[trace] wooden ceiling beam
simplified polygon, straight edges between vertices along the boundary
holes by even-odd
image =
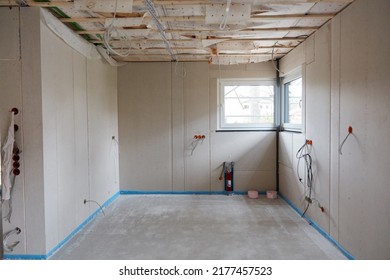
[[[32,0],[27,0],[27,5],[31,7],[62,7],[73,8],[74,6],[74,2],[62,1],[41,2],[36,2]]]
[[[95,23],[99,22],[103,23],[107,20],[106,19],[105,17],[79,17],[75,18],[60,18],[60,21],[64,23],[76,22],[79,23]]]
[[[293,14],[273,15],[254,15],[248,20],[254,22],[252,21],[272,20],[293,19],[328,19],[333,17],[337,14],[333,13],[327,13],[325,14]]]

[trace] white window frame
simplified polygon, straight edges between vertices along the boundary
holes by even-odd
[[[303,130],[305,120],[304,115],[305,117],[305,109],[304,111],[305,106],[304,85],[304,79],[303,74],[301,68],[298,69],[286,75],[282,78],[281,89],[282,94],[281,95],[281,125],[283,130],[302,132]],[[286,94],[285,90],[286,84],[299,78],[303,79],[302,80],[302,117],[301,124],[294,124],[286,122],[288,106],[287,101]]]
[[[277,109],[277,98],[276,79],[268,78],[270,79],[264,79],[260,78],[254,79],[238,79],[219,79],[218,82],[218,130],[271,130],[276,129]],[[243,85],[268,86],[272,85],[274,88],[274,119],[272,124],[267,123],[251,124],[230,124],[224,123],[225,116],[224,115],[224,100],[225,102],[224,93],[224,86],[228,86],[231,85]]]

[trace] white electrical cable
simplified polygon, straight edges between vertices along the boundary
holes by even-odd
[[[13,235],[18,235],[21,233],[21,229],[17,227],[16,228],[6,233],[3,238],[3,242],[4,250],[8,252],[12,252],[15,247],[21,242],[19,241],[17,241],[10,244],[8,244],[8,239]]]
[[[177,61],[177,57],[176,56],[173,52],[169,42],[166,36],[165,32],[165,28],[160,21],[155,8],[153,4],[152,0],[145,0],[145,1],[148,11],[152,17],[161,36],[166,47],[166,49],[170,55],[172,59],[172,61]]]
[[[274,59],[274,50],[278,42],[278,40],[273,46],[272,50],[271,59],[272,64],[276,71],[277,71],[282,75],[286,74],[283,72],[278,68],[277,67],[275,64]]]
[[[229,14],[231,5],[231,0],[227,0],[226,8],[225,11],[225,15],[219,27],[220,30],[224,30],[227,24]]]
[[[113,34],[120,38],[120,43],[129,42],[129,39],[124,32],[120,31],[117,27],[114,26],[114,22],[116,18],[118,0],[116,0],[115,3],[113,19],[112,19],[110,24],[105,30],[103,37],[103,41],[104,45],[106,48],[108,53],[116,55],[121,57],[125,57],[129,56],[131,52],[131,48],[130,45],[125,46],[121,44],[120,51],[116,51],[112,46],[111,48],[110,42]]]

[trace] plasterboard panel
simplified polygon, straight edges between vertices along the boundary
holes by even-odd
[[[242,4],[232,3],[229,8],[229,12],[227,14],[226,9],[227,9],[226,4],[212,4],[206,6],[206,11],[205,24],[221,24],[221,23],[227,15],[226,24],[240,24],[244,25],[250,17],[251,11],[251,5],[247,4]]]
[[[310,10],[310,13],[314,14],[327,13],[336,13],[344,8],[347,4],[348,3],[336,3],[338,2],[330,3],[332,2],[325,3],[327,2],[323,3],[319,2],[320,3],[316,3]]]
[[[275,132],[249,132],[245,133],[239,132],[219,132],[211,134],[211,170],[217,169],[223,162],[234,161],[235,163],[235,171],[275,171],[276,165],[276,161]]]
[[[89,188],[90,194],[90,198],[101,203],[106,201],[119,191],[118,181],[118,173],[117,156],[118,152],[115,148],[115,142],[112,138],[113,135],[117,140],[118,131],[117,72],[117,68],[111,66],[103,63],[99,60],[87,60],[87,90],[88,112],[89,165],[90,183]],[[94,203],[88,205],[91,213],[100,208]]]
[[[87,79],[85,73],[87,73],[87,59],[73,50],[73,81],[74,103],[75,135],[75,177],[76,175],[75,185],[74,200],[77,201],[75,208],[75,222],[79,224],[85,220],[89,215],[89,210],[83,202],[83,198],[89,198],[89,178],[88,173],[89,169],[88,138],[88,115],[87,110],[88,106],[87,99]]]
[[[136,65],[132,64],[119,68],[119,132],[120,142],[120,182],[122,190],[171,190],[172,184],[172,171],[171,116],[171,65],[158,63],[143,63]]]
[[[0,125],[1,143],[4,143],[10,123],[10,119],[11,115],[10,110],[15,107],[19,109],[18,115],[14,116],[15,124],[19,125],[19,129],[15,134],[16,142],[20,150],[24,151],[23,142],[23,136],[24,127],[22,121],[23,112],[21,86],[21,62],[18,60],[4,60],[0,59],[0,83],[1,87],[0,94]],[[11,223],[2,220],[0,221],[3,225],[1,233],[10,231],[17,227],[23,229],[16,239],[21,242],[14,250],[14,254],[26,254],[26,244],[25,209],[23,201],[24,191],[24,165],[25,157],[21,153],[20,168],[21,174],[15,178],[15,183],[12,190],[13,201],[14,205],[11,218]],[[3,209],[2,213],[3,217],[8,213],[8,202],[3,202]],[[1,46],[5,46],[8,42],[4,42]],[[14,206],[18,204],[18,208]]]
[[[0,38],[7,41],[7,43],[0,43],[0,59],[19,59],[20,55],[19,34],[19,9],[9,9],[4,7],[0,9]]]
[[[331,38],[330,23],[315,33],[314,40],[314,47],[315,57],[314,62],[306,66],[306,91],[306,104],[305,108],[306,112],[306,138],[313,140],[313,146],[312,153],[313,163],[312,167],[315,178],[313,186],[313,197],[317,199],[320,204],[327,209],[329,209],[330,169],[329,165],[330,159],[330,147],[329,143],[330,135],[330,110],[331,74]],[[328,232],[329,226],[329,217],[313,204],[315,206],[309,208],[307,213],[311,217],[325,230]]]
[[[305,14],[310,11],[310,9],[315,5],[312,3],[304,3],[288,4],[282,3],[284,4],[268,4],[264,6],[271,11],[263,13],[260,14],[263,15],[272,15],[291,14]],[[299,2],[303,2],[301,1],[296,1]]]
[[[275,172],[271,171],[234,171],[234,190],[236,191],[245,192],[249,190],[265,191],[270,190],[276,190],[276,179]],[[220,170],[216,170],[211,172],[211,191],[219,192],[224,190],[224,181],[218,179],[220,175]]]
[[[184,91],[185,97],[184,101],[185,111],[185,137],[184,141],[185,145],[185,190],[190,191],[210,191],[210,148],[209,143],[210,139],[209,130],[209,69],[207,63],[185,63],[186,73],[186,77],[184,81]],[[191,156],[192,145],[195,135],[205,135],[206,138],[198,143]]]
[[[45,215],[44,202],[44,181],[43,158],[42,110],[41,64],[40,40],[36,39],[40,37],[40,13],[39,9],[20,9],[21,25],[20,23],[21,37],[21,53],[23,58],[22,69],[22,89],[23,127],[24,142],[23,147],[24,169],[25,181],[28,182],[29,187],[25,189],[25,202],[26,240],[33,240],[35,241],[26,243],[26,254],[46,254],[45,237],[45,222],[43,218]]]
[[[304,196],[304,186],[297,181],[296,177],[296,173],[294,170],[283,165],[279,165],[279,189],[280,193],[284,196],[302,211],[305,207]]]
[[[386,124],[389,117],[389,88],[388,84],[389,68],[389,56],[383,56],[390,41],[388,30],[389,22],[388,12],[390,7],[388,1],[377,1],[373,4],[368,1],[358,1],[345,10],[341,15],[340,72],[340,142],[347,134],[348,125],[353,127],[353,133],[344,145],[340,157],[339,216],[339,243],[358,259],[389,259],[390,245],[388,238],[390,230],[388,203],[389,192],[388,183],[389,150],[384,148],[384,142],[389,136],[390,130]]]
[[[279,164],[283,164],[285,166],[289,168],[293,168],[293,163],[292,156],[293,158],[292,152],[293,154],[292,145],[292,133],[286,132],[281,132],[279,135]]]
[[[172,83],[172,189],[175,191],[184,191],[185,187],[185,145],[184,141],[185,137],[185,129],[184,84],[184,80],[187,74],[186,71],[185,63],[171,63]]]
[[[203,5],[199,5],[193,4],[195,5],[175,6],[166,6],[166,8],[164,9],[167,15],[172,16],[201,16],[205,14],[205,9]]]
[[[75,9],[80,10],[90,10],[96,12],[107,12],[107,13],[111,12],[126,13],[130,13],[132,12],[133,0],[107,0],[103,1],[93,0],[75,0],[74,5]]]
[[[328,19],[315,19],[311,18],[313,19],[299,19],[297,22],[296,26],[299,27],[312,27],[321,26],[327,22],[330,18]]]
[[[302,44],[296,48],[289,53],[288,55],[283,57],[280,62],[280,68],[282,72],[282,73],[287,74],[292,71],[293,71],[302,65],[305,61],[305,44]]]

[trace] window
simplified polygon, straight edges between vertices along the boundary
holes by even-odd
[[[275,80],[220,80],[219,119],[219,129],[254,129],[275,128]]]
[[[283,128],[290,130],[302,130],[302,110],[303,106],[302,87],[302,77],[298,77],[294,77],[289,79],[284,79],[283,84],[283,102],[284,106],[283,111]]]

